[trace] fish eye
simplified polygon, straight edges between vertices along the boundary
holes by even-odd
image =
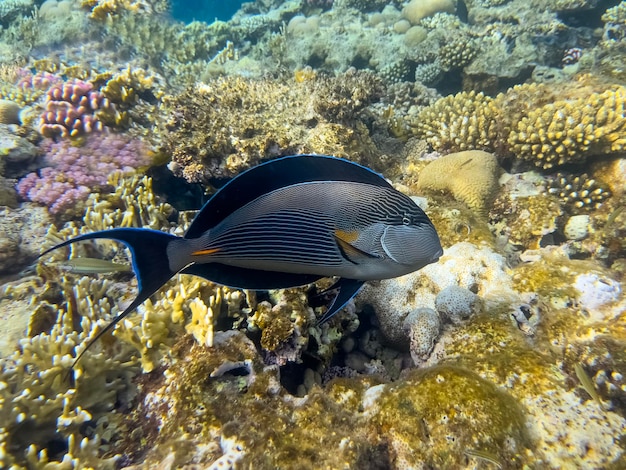
[[[410,225],[411,221],[410,217],[406,215],[402,218],[402,224],[406,226],[409,225]]]

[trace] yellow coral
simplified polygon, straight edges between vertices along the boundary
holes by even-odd
[[[20,124],[20,119],[19,115],[21,110],[19,105],[15,102],[10,100],[0,99],[0,124]]]
[[[541,168],[548,169],[558,165],[583,162],[591,155],[618,153],[626,147],[625,87],[617,86],[602,92],[595,92],[597,86],[580,83],[571,83],[556,89],[551,85],[518,85],[492,99],[480,93],[465,92],[443,98],[423,110],[415,121],[410,124],[417,136],[428,141],[434,149],[445,152],[475,149],[490,151],[504,157],[512,156],[532,163]],[[565,95],[565,100],[556,98]]]
[[[495,156],[489,153],[478,150],[472,150],[451,154],[441,157],[427,165],[420,173],[417,185],[418,190],[442,191],[451,193],[456,199],[464,203],[479,214],[485,214],[498,189],[498,178],[501,171]]]
[[[119,14],[125,11],[144,13],[162,13],[167,10],[168,6],[167,0],[155,1],[150,2],[145,0],[82,0],[80,6],[91,11],[90,18],[103,21],[113,15]]]
[[[625,108],[626,88],[620,87],[614,90],[609,90],[571,101],[557,101],[530,112],[527,117],[522,118],[507,139],[513,153],[520,159],[531,161],[536,165],[546,169],[567,163],[584,162],[588,156],[593,155],[620,152],[626,147],[626,121]]]
[[[154,84],[154,77],[149,75],[142,69],[133,69],[129,66],[127,69],[108,80],[106,84],[101,91],[112,103],[118,104],[131,105],[136,103],[139,94],[153,88]]]
[[[484,93],[464,92],[443,98],[423,110],[412,125],[418,136],[427,140],[437,151],[458,151],[475,149],[488,150],[493,149],[493,143],[497,136],[493,111],[489,105],[493,99],[483,94]]]

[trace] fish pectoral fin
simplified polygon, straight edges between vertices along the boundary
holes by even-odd
[[[340,230],[335,230],[335,239],[338,247],[343,257],[348,261],[354,264],[359,264],[359,260],[365,258],[372,259],[377,257],[362,250],[352,244],[354,242],[358,239],[358,232],[348,232]]]
[[[191,253],[192,256],[202,256],[214,254],[220,251],[220,248],[212,248],[208,249],[198,250]]]

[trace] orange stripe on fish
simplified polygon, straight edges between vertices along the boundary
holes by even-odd
[[[200,256],[213,254],[220,251],[220,248],[210,248],[212,249],[199,250],[192,252],[192,256]]]

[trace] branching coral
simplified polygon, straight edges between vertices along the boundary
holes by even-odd
[[[23,464],[24,450],[28,447],[29,461],[37,456],[41,461],[49,457],[39,452],[59,437],[57,433],[67,438],[78,432],[83,423],[112,408],[129,385],[129,379],[137,370],[128,360],[131,349],[125,347],[103,351],[96,348],[85,356],[76,370],[76,385],[73,389],[65,376],[75,356],[75,347],[88,341],[111,315],[111,304],[105,293],[110,287],[110,283],[83,278],[77,283],[64,279],[61,283],[63,292],[69,301],[62,307],[51,305],[50,312],[53,317],[53,326],[48,330],[22,340],[18,351],[1,361],[0,385],[0,448],[4,450],[0,456],[0,464],[5,467],[13,463]],[[78,320],[82,331],[75,331],[75,324]],[[99,451],[91,448],[91,456],[95,456]]]
[[[567,163],[575,163],[584,162],[590,156],[622,152],[626,146],[626,88],[618,87],[601,93],[594,93],[588,96],[573,100],[562,100],[551,103],[530,112],[518,122],[508,138],[509,147],[517,158],[529,161],[540,167],[547,169]]]
[[[47,205],[52,213],[57,214],[70,213],[68,214],[82,213],[83,208],[82,204],[89,194],[105,186],[110,175],[118,171],[128,174],[150,163],[152,156],[143,142],[120,135],[112,134],[93,134],[86,139],[83,146],[78,146],[67,140],[56,142],[47,139],[42,146],[45,153],[44,161],[48,166],[40,170],[39,174],[32,173],[23,178],[17,185],[18,193],[24,198]]]
[[[171,118],[167,124],[163,152],[172,156],[170,167],[175,174],[193,182],[211,183],[212,178],[231,177],[264,159],[296,153],[322,153],[364,159],[374,154],[367,129],[360,120],[360,113],[368,103],[377,98],[379,81],[364,73],[352,73],[333,78],[315,78],[297,83],[273,79],[254,80],[237,77],[219,78],[198,86],[179,95],[164,100],[171,110]]]
[[[81,0],[81,6],[90,11],[89,18],[102,21],[107,19],[114,15],[120,14],[124,12],[131,12],[137,14],[165,13],[169,8],[169,4],[168,0]]]
[[[544,169],[571,163],[582,163],[592,156],[621,152],[626,146],[626,140],[623,136],[626,129],[626,88],[617,86],[600,93],[594,92],[593,88],[574,84],[565,88],[566,94],[571,95],[565,99],[555,99],[555,90],[548,85],[519,85],[493,98],[471,92],[464,92],[444,98],[424,110],[413,123],[417,135],[425,139],[437,150],[446,152],[470,149],[480,149],[494,152],[502,157],[512,156],[521,161],[526,161]]]

